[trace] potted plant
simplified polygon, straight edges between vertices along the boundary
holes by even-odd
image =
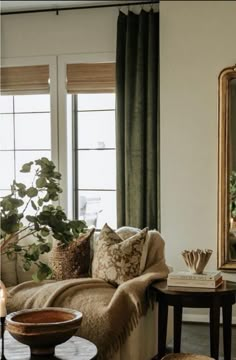
[[[44,156],[43,158],[24,164],[20,171],[24,173],[29,173],[32,179],[31,185],[27,187],[24,183],[13,181],[10,193],[2,198],[0,202],[0,249],[1,253],[6,253],[9,258],[17,254],[21,255],[23,260],[23,267],[25,271],[29,270],[32,264],[37,265],[37,271],[33,275],[34,280],[39,281],[51,277],[52,272],[50,267],[46,264],[40,261],[40,255],[49,252],[52,247],[52,238],[56,239],[61,245],[66,247],[73,239],[78,237],[87,227],[85,221],[75,220],[68,220],[66,215],[61,207],[52,203],[59,199],[59,195],[62,191],[60,186],[61,174],[55,168],[55,164]],[[35,237],[35,241],[26,246],[21,244],[21,240],[28,235]],[[31,211],[34,214],[28,214],[31,207]]]

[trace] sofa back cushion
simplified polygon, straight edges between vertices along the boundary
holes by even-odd
[[[0,260],[0,279],[2,280],[6,287],[14,286],[17,285],[17,281],[16,264],[16,256],[14,253],[9,259],[4,249],[3,251],[2,249]],[[11,242],[15,242],[15,238],[12,238]]]
[[[134,231],[135,233],[128,237],[128,233],[125,240],[118,233],[112,230],[106,223],[101,231],[96,247],[94,249],[94,255],[92,265],[92,277],[96,278],[100,278],[114,285],[118,285],[141,274],[145,267],[146,257],[147,254],[145,245],[148,228],[141,230]]]
[[[32,280],[32,275],[36,272],[38,268],[37,266],[33,264],[29,270],[25,271],[23,267],[23,259],[21,255],[17,253],[16,266],[16,270],[17,282],[20,283],[27,281]],[[20,245],[25,246],[27,246],[31,244],[36,241],[36,237],[30,234],[27,235],[27,229],[22,235],[26,236],[21,240],[20,241]],[[39,260],[44,263],[48,264],[48,253],[41,254]]]
[[[34,265],[28,272],[23,270],[21,258],[19,255],[11,260],[8,259],[7,256],[2,254],[1,257],[1,279],[5,284],[7,286],[13,286],[17,284],[25,281],[32,280],[32,275],[36,269]],[[147,235],[143,246],[141,260],[141,265],[140,269],[141,273],[146,271],[145,269],[153,265],[158,259],[162,259],[164,255],[164,241],[161,236],[160,233],[155,230],[150,230]],[[100,232],[96,231],[89,237],[90,247],[90,264],[93,269],[96,268],[95,264],[96,258],[93,257],[94,252],[96,254],[98,245],[100,240]],[[127,239],[141,232],[141,230],[136,228],[126,226],[116,230],[116,234],[120,236],[119,242]],[[22,240],[22,244],[26,245],[35,240],[36,239],[29,236]],[[49,254],[45,252],[40,258],[41,262],[48,263]],[[101,264],[103,261],[103,255],[101,255]],[[156,253],[153,252],[153,249],[157,249]],[[154,243],[159,245],[153,247]],[[93,272],[93,276],[95,276],[95,269]],[[89,275],[92,276],[92,269]],[[144,271],[142,271],[143,267]]]

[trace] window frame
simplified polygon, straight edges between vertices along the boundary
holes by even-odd
[[[80,147],[78,139],[79,115],[80,112],[84,113],[85,112],[93,112],[102,111],[100,112],[109,111],[115,111],[115,107],[111,109],[101,109],[97,110],[95,109],[79,110],[78,105],[78,96],[81,94],[72,94],[72,113],[73,137],[73,141],[74,145],[73,150],[73,164],[74,168],[73,181],[73,194],[74,192],[73,201],[73,213],[75,218],[79,219],[79,212],[80,204],[78,199],[79,197],[79,193],[82,192],[112,192],[116,194],[117,190],[116,188],[88,188],[84,189],[80,187],[79,178],[78,173],[79,175],[79,167],[80,169],[79,160],[79,156],[80,152],[87,151],[100,151],[104,152],[109,151],[116,151],[116,143],[114,147],[102,148],[98,148],[92,147],[86,148]],[[111,92],[106,94],[116,94]],[[101,228],[97,228],[97,230],[101,230]],[[100,93],[95,93],[98,94]]]
[[[62,183],[63,192],[61,198],[63,207],[66,211],[68,217],[73,218],[74,216],[74,207],[73,202],[74,190],[73,175],[74,177],[73,166],[73,159],[72,157],[74,145],[73,140],[73,123],[67,115],[68,109],[66,84],[67,74],[66,75],[67,68],[67,64],[110,62],[116,62],[116,52],[105,52],[103,53],[85,53],[81,54],[59,55],[58,58],[58,112],[59,140],[59,161],[61,173],[66,175]]]
[[[1,58],[1,67],[29,66],[40,65],[49,65],[49,71],[50,85],[49,90],[50,100],[51,134],[51,155],[52,159],[57,167],[59,168],[59,164],[58,137],[57,104],[57,61],[55,56],[42,56],[38,57],[14,58]]]
[[[73,165],[72,158],[73,148],[72,135],[73,127],[68,115],[68,106],[66,86],[66,64],[110,62],[116,62],[116,53],[114,52],[91,53],[75,54],[66,54],[46,56],[19,57],[11,58],[1,58],[1,67],[20,66],[49,65],[50,89],[49,93],[50,95],[51,127],[51,140],[52,158],[57,168],[62,174],[61,186],[64,192],[60,195],[59,203],[63,208],[69,218],[73,218]]]

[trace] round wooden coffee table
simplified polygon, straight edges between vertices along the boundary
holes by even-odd
[[[209,321],[210,325],[210,349],[211,357],[218,360],[219,354],[219,333],[220,307],[222,307],[223,317],[223,329],[224,351],[224,360],[231,360],[231,346],[232,306],[236,301],[236,282],[224,281],[222,285],[215,289],[207,288],[175,287],[167,287],[167,281],[161,281],[153,284],[151,288],[155,292],[157,300],[159,304],[158,319],[158,359],[161,359],[165,355],[166,347],[167,318],[168,316],[168,305],[173,306],[174,310],[174,353],[180,353],[181,347],[181,334],[182,312],[183,307],[194,308],[210,308],[210,314]]]
[[[97,355],[97,347],[91,342],[85,339],[80,337],[74,336],[66,342],[55,347],[55,355],[50,357],[51,356],[30,356],[30,350],[28,346],[20,343],[13,338],[8,332],[4,332],[4,338],[5,348],[4,353],[6,360],[53,360],[89,360],[96,359]]]
[[[182,353],[177,354],[169,354],[162,358],[161,360],[214,360],[214,359],[207,356],[187,353]]]

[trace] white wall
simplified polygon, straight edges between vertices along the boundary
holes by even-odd
[[[116,41],[116,24],[118,12],[118,8],[107,8],[103,9],[76,10],[72,11],[61,11],[58,16],[55,12],[2,16],[2,32],[1,36],[2,56],[7,58],[11,57],[28,56],[53,55],[83,53],[114,52]]]
[[[236,2],[230,1],[161,1],[160,8],[160,29],[161,33],[160,58],[161,87],[160,99],[161,107],[160,111],[161,123],[161,207],[162,233],[166,241],[166,256],[169,262],[176,270],[185,269],[184,263],[180,254],[183,249],[204,248],[213,249],[214,253],[207,269],[215,269],[217,264],[217,172],[218,160],[217,156],[218,136],[218,75],[224,67],[231,66],[236,63],[235,39],[236,27],[235,15],[236,11]],[[236,273],[224,277],[236,281]]]
[[[74,62],[99,61],[115,61],[116,35],[116,29],[117,19],[119,8],[96,9],[67,11],[59,11],[59,16],[54,12],[2,16],[1,39],[1,55],[3,64],[20,65],[26,65],[26,63],[36,61],[47,62],[47,58],[52,57],[58,64],[58,72],[57,76],[58,84],[58,90],[56,94],[57,102],[55,101],[55,95],[51,100],[51,115],[56,114],[56,121],[59,129],[57,135],[54,130],[53,137],[53,159],[62,175],[62,180],[61,184],[64,190],[60,198],[60,203],[71,217],[72,206],[69,195],[72,184],[71,168],[68,160],[71,156],[71,152],[69,148],[71,144],[67,140],[66,133],[70,130],[66,123],[66,95],[65,91],[66,73],[66,63]],[[56,67],[50,67],[50,76],[52,71],[57,71]],[[59,152],[55,151],[58,147]]]

